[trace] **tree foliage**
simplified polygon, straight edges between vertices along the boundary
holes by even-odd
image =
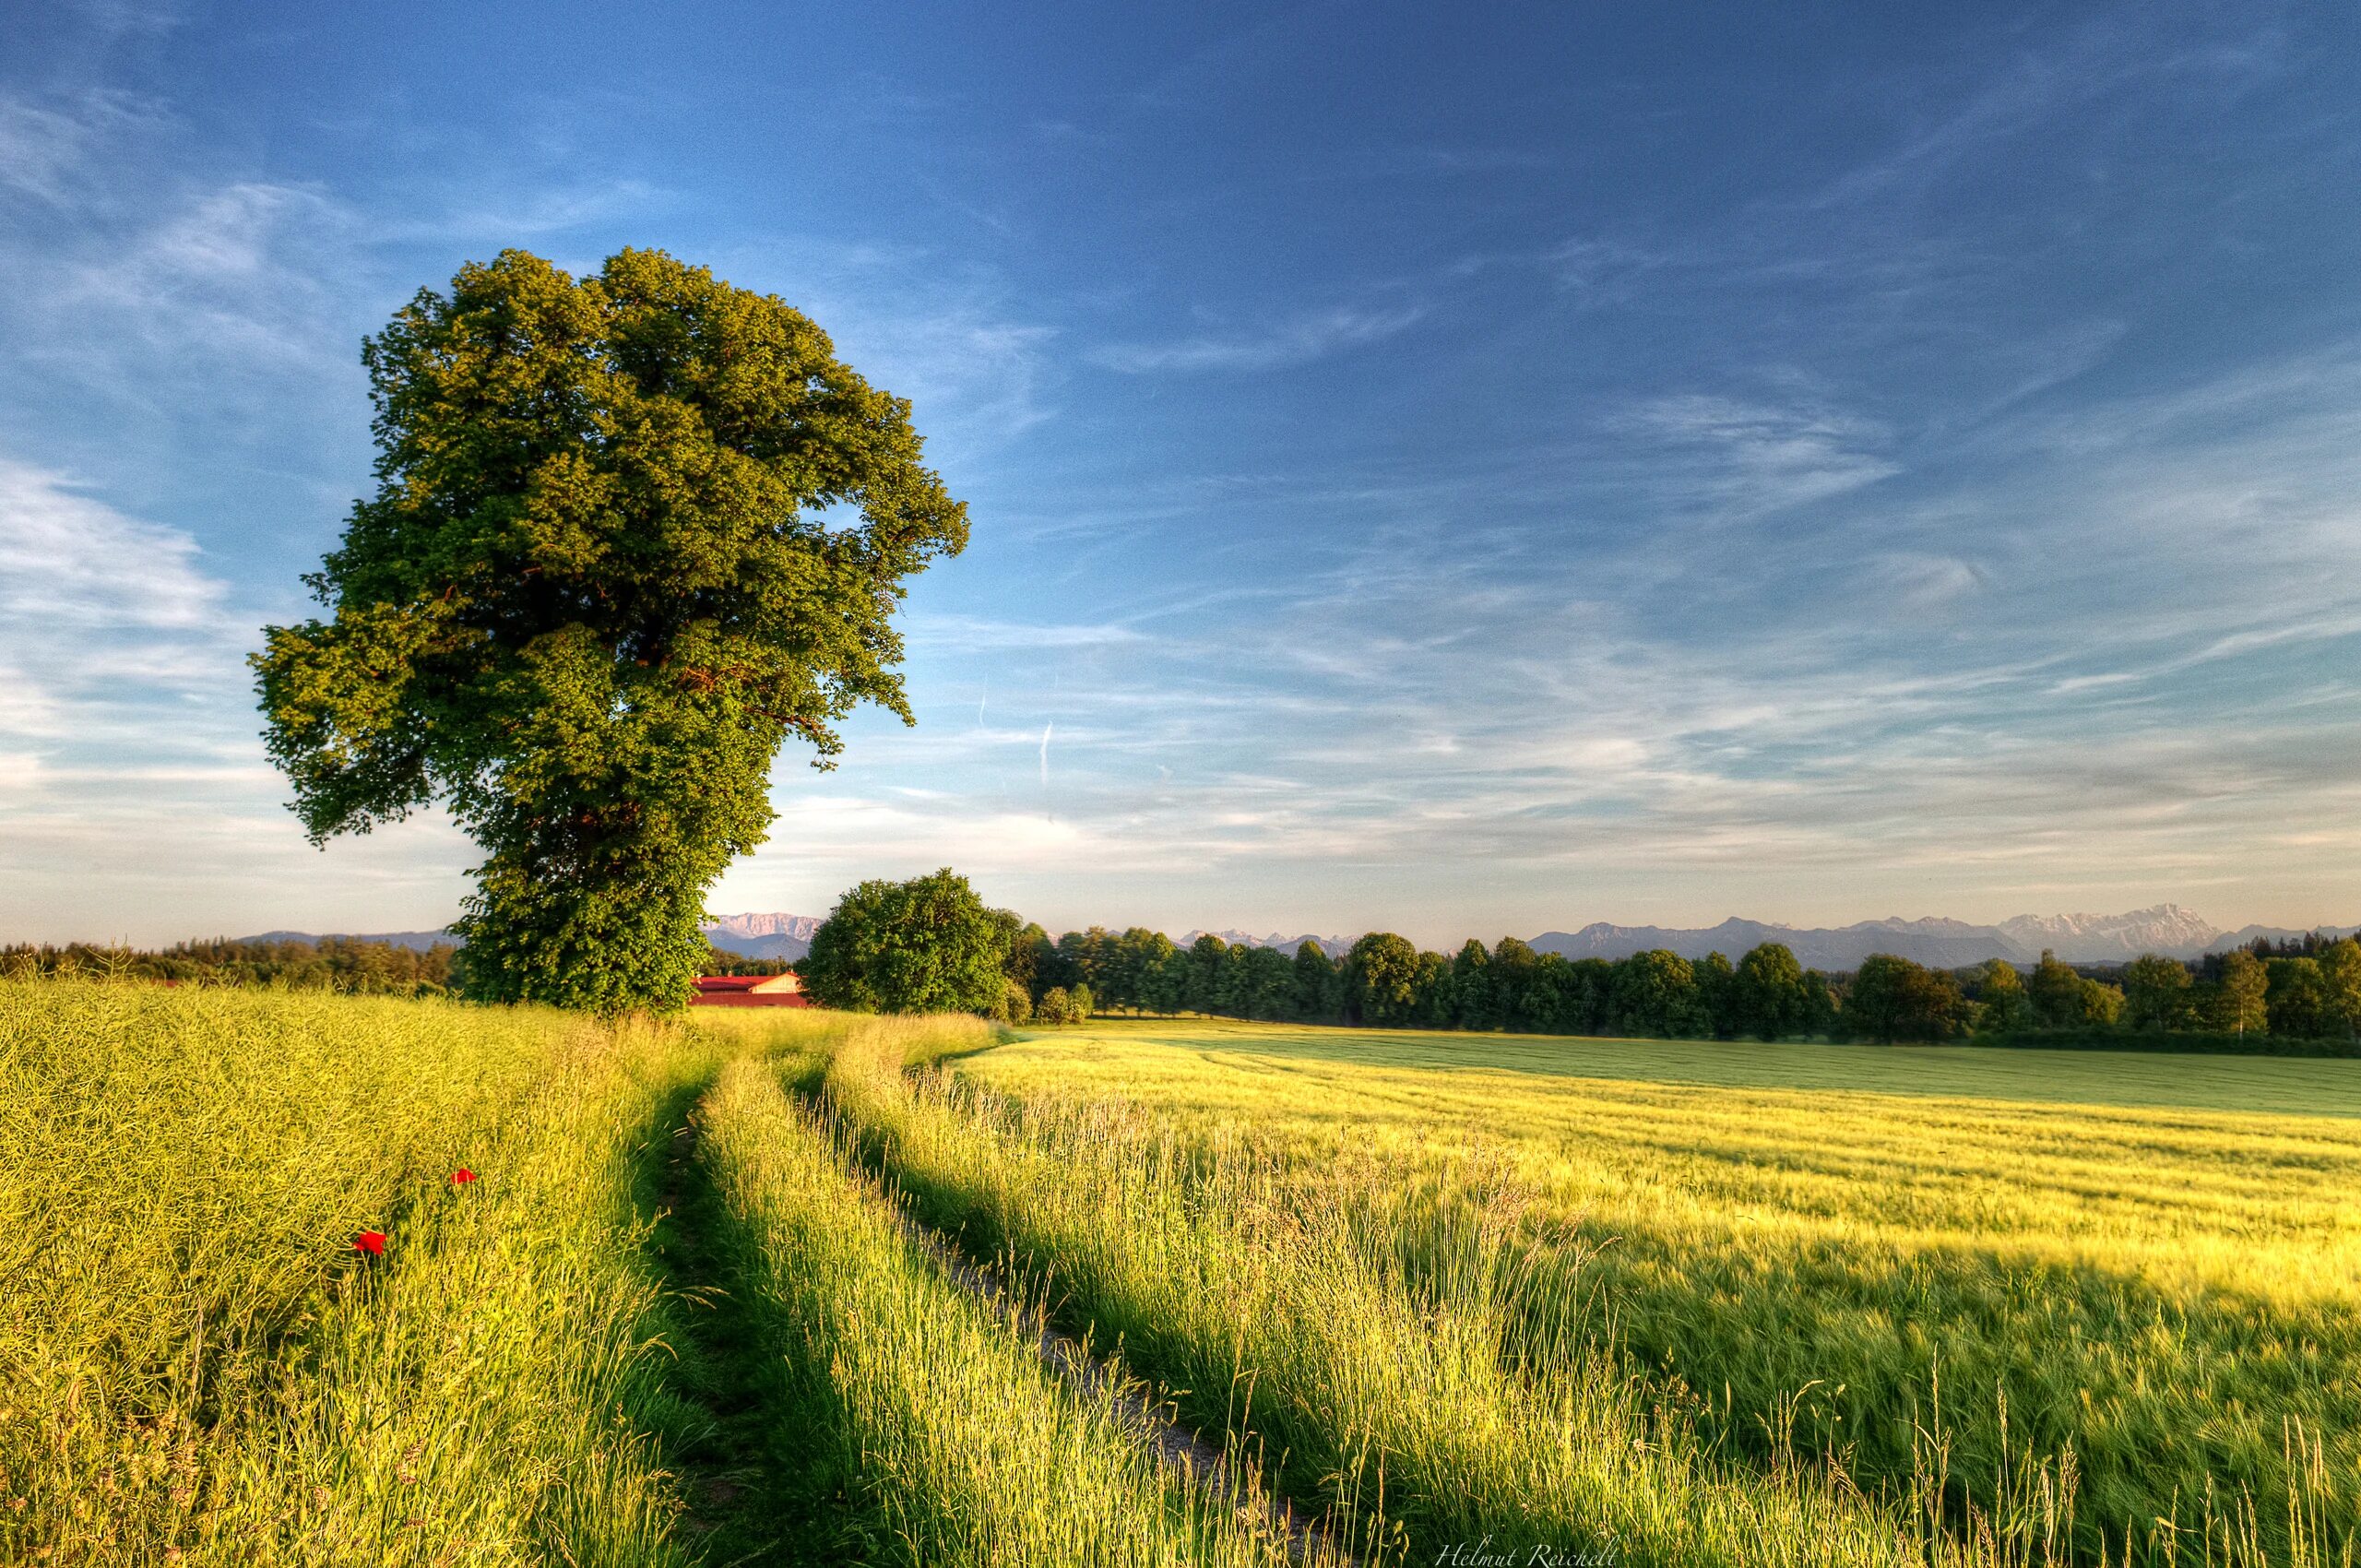
[[[1758,945],[1741,958],[1731,984],[1731,1000],[1736,1033],[1750,1033],[1763,1040],[1774,1040],[1790,1034],[1805,1032],[1810,1024],[1811,1000],[1806,986],[1804,971],[1790,948],[1782,944],[1770,943]]]
[[[339,545],[307,581],[331,615],[269,630],[255,663],[271,756],[295,785],[295,809],[314,840],[372,828],[439,799],[484,850],[463,921],[465,984],[475,995],[613,1010],[682,1005],[705,947],[697,931],[706,887],[766,835],[768,769],[787,736],[801,737],[825,764],[841,749],[834,723],[866,701],[908,719],[894,620],[907,577],[965,544],[965,511],[926,467],[907,403],[865,383],[801,312],[655,252],[624,250],[581,279],[519,250],[461,269],[446,292],[421,291],[366,348],[379,451],[375,495],[355,505]]]
[[[1418,952],[1406,939],[1392,932],[1371,932],[1355,943],[1347,959],[1347,992],[1348,1011],[1356,1020],[1370,1024],[1408,1023],[1418,1000]]]
[[[1708,1033],[1711,1022],[1700,995],[1691,962],[1665,949],[1640,952],[1615,967],[1608,1017],[1610,1027],[1620,1033],[1667,1038],[1690,1037]]]
[[[2178,960],[2145,953],[2124,968],[2122,984],[2125,1021],[2133,1028],[2167,1028],[2180,1027],[2188,1011],[2192,978],[2187,967]]]
[[[966,879],[946,867],[931,875],[905,881],[867,880],[846,893],[813,937],[810,953],[797,966],[805,988],[823,1005],[854,1011],[894,1013],[955,1012],[994,1013],[1008,1004],[1004,922],[977,897]]]
[[[1849,1032],[1881,1042],[1941,1040],[1964,1031],[1969,1011],[1957,983],[1948,973],[1929,969],[1901,956],[1879,954],[1864,958],[1845,999],[1843,1016]]]

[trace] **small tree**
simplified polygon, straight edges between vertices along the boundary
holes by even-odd
[[[624,250],[583,279],[514,250],[461,269],[446,294],[422,290],[364,350],[376,411],[377,493],[354,506],[338,546],[307,581],[331,617],[267,629],[255,664],[269,754],[295,786],[293,807],[314,843],[397,820],[440,799],[484,852],[462,920],[465,989],[475,997],[612,1010],[682,1007],[706,947],[698,928],[706,887],[767,833],[769,768],[790,734],[812,745],[822,766],[842,748],[834,723],[867,701],[909,719],[894,619],[908,576],[966,541],[965,510],[924,466],[907,403],[866,384],[799,311],[654,252]]]
[[[1832,1035],[1838,1027],[1840,1013],[1836,997],[1828,977],[1816,969],[1807,971],[1804,978],[1806,1019],[1803,1031],[1812,1035]]]
[[[2331,1026],[2350,1037],[2361,1031],[2361,944],[2349,937],[2331,942],[2322,948],[2317,959],[2325,993],[2325,1016]]]
[[[2268,1028],[2268,979],[2260,960],[2247,949],[2236,949],[2223,955],[2215,1028],[2242,1036],[2250,1029],[2260,1032]]]
[[[1987,961],[1976,976],[1977,1006],[1974,1027],[1982,1033],[2005,1034],[2030,1027],[2035,1015],[2018,970],[2007,959],[1996,957]]]
[[[867,880],[847,893],[813,937],[811,950],[798,967],[807,990],[825,1005],[860,1012],[992,1012],[1003,1005],[1005,931],[964,878],[946,867],[929,876],[900,882]]]
[[[1064,987],[1053,987],[1043,994],[1034,1008],[1035,1022],[1047,1025],[1067,1025],[1086,1021],[1096,1005],[1087,984],[1077,984],[1070,990]]]

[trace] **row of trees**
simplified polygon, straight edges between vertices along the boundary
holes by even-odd
[[[184,943],[157,951],[80,944],[0,947],[0,974],[14,976],[74,976],[120,978],[178,984],[275,986],[362,994],[415,996],[440,994],[453,988],[458,954],[454,944],[437,944],[422,951],[383,943],[328,936],[315,941],[237,941],[219,939]]]
[[[2361,945],[2350,938],[2319,944],[2314,956],[2261,958],[2243,948],[2191,965],[2151,954],[2130,963],[2111,984],[2044,954],[2029,974],[1999,958],[1964,973],[1932,969],[1896,956],[1871,956],[1849,977],[1805,970],[1784,944],[1762,944],[1733,963],[1718,952],[1694,961],[1657,949],[1619,960],[1563,958],[1507,937],[1489,948],[1472,940],[1449,957],[1384,932],[1363,936],[1340,961],[1309,942],[1291,954],[1202,936],[1186,949],[1143,927],[1114,934],[1097,927],[1055,939],[1031,925],[1021,930],[1005,960],[1013,982],[1030,992],[1086,982],[1104,1005],[1147,1013],[1200,1012],[1244,1018],[1560,1033],[1722,1038],[1814,1035],[1888,1040],[2095,1030],[2199,1032],[2302,1039],[2361,1035]]]
[[[1614,961],[1538,953],[1519,939],[1465,943],[1454,956],[1422,950],[1396,933],[1370,932],[1336,958],[1311,941],[1290,953],[1202,936],[1185,948],[1149,929],[1073,931],[1055,938],[1010,911],[991,909],[950,869],[906,883],[866,882],[845,896],[799,967],[809,991],[828,1004],[882,1011],[967,1010],[1014,1021],[1069,1021],[1098,1008],[1160,1015],[1200,1013],[1250,1019],[1548,1033],[1711,1038],[1821,1036],[1881,1040],[2172,1031],[2314,1039],[2361,1035],[2361,944],[2350,939],[2317,944],[2311,956],[2260,957],[2244,948],[2191,965],[2150,954],[2124,968],[2111,984],[2044,954],[2028,974],[1997,958],[1978,968],[1944,972],[1893,956],[1871,956],[1849,977],[1806,970],[1784,944],[1762,944],[1733,963],[1718,952],[1695,961],[1658,949]]]
[[[1154,1014],[1193,1012],[1270,1021],[1344,1022],[1380,1026],[1672,1036],[1779,1036],[1828,1032],[1836,1026],[1837,998],[1827,978],[1803,969],[1785,946],[1765,944],[1734,965],[1718,954],[1695,963],[1667,952],[1648,952],[1617,962],[1540,953],[1513,937],[1488,947],[1470,940],[1454,956],[1423,951],[1394,933],[1370,933],[1338,960],[1310,941],[1291,954],[1202,936],[1185,949],[1145,927],[1114,933],[1097,927],[1051,939],[1038,926],[1025,926],[1008,948],[1011,982],[1031,994],[1086,984],[1102,1006]]]

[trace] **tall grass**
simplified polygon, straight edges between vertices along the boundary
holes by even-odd
[[[1893,1092],[1910,1086],[1911,1052],[1685,1043],[1658,1070],[1689,1081],[1649,1081],[1647,1043],[1514,1040],[1502,1049],[1525,1072],[1488,1072],[1489,1039],[1428,1036],[1414,1057],[1312,1030],[1190,1028],[1163,1047],[1151,1030],[1009,1048],[962,1068],[1022,1098],[1051,1123],[1092,1099],[1119,1096],[1145,1136],[1171,1142],[1181,1175],[1228,1148],[1252,1151],[1287,1206],[1319,1208],[1347,1195],[1346,1171],[1380,1168],[1370,1190],[1412,1278],[1450,1272],[1452,1248],[1425,1240],[1489,1191],[1515,1193],[1525,1277],[1511,1292],[1517,1336],[1615,1341],[1625,1367],[1718,1452],[1764,1470],[1824,1455],[1861,1487],[1955,1535],[2016,1517],[2070,1483],[2077,1559],[2349,1561],[2361,1534],[2361,1121],[2213,1109],[2285,1099],[2282,1075],[2301,1081],[2317,1109],[2361,1109],[2317,1063],[2241,1062],[2188,1087],[2184,1107],[2111,1107],[2109,1064],[2089,1056],[2008,1061],[2019,1094],[2049,1084],[2058,1100],[1979,1101]]]
[[[735,1289],[753,1301],[784,1360],[776,1415],[845,1450],[913,1561],[945,1564],[1240,1564],[1287,1561],[1283,1545],[1227,1511],[1199,1482],[1164,1471],[1105,1396],[1084,1396],[1050,1379],[1003,1321],[951,1284],[908,1244],[892,1206],[840,1163],[825,1126],[781,1093],[776,1069],[744,1058],[731,1063],[701,1110],[703,1150],[734,1228]],[[781,1043],[815,1043],[842,1026],[815,1022],[784,1031]],[[871,1026],[870,1044],[901,1052],[914,1030]]]
[[[657,1384],[661,1291],[640,1261],[632,1156],[699,1067],[672,1037],[609,1034],[553,1013],[83,982],[0,983],[0,1559],[67,1562],[669,1562],[671,1503],[648,1432],[684,1418]],[[350,1244],[362,1228],[388,1233],[385,1262],[367,1266]],[[464,1163],[482,1179],[463,1191],[447,1180]]]
[[[1449,1253],[1448,1266],[1414,1277],[1393,1238],[1347,1204],[1299,1206],[1253,1160],[1206,1159],[1114,1111],[1021,1111],[939,1087],[907,1087],[893,1060],[850,1039],[837,1056],[825,1086],[929,1218],[1052,1273],[1074,1312],[1121,1340],[1127,1359],[1170,1384],[1193,1420],[1274,1455],[1291,1492],[1329,1506],[1363,1543],[1428,1562],[1460,1543],[1513,1554],[1592,1552],[1635,1563],[1904,1563],[1956,1555],[1915,1535],[1904,1518],[1864,1507],[1825,1469],[1799,1466],[1765,1477],[1710,1464],[1676,1411],[1644,1403],[1631,1385],[1572,1341],[1540,1349],[1520,1337],[1512,1302],[1520,1267],[1511,1229],[1479,1207],[1428,1238]],[[2040,1561],[2040,1543],[2029,1535],[2013,1544],[2016,1561]]]

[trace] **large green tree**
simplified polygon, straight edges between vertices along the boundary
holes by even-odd
[[[1615,965],[1610,993],[1610,1028],[1622,1034],[1666,1038],[1692,1038],[1710,1033],[1712,1024],[1700,997],[1691,963],[1668,950],[1654,949],[1634,954]]]
[[[2043,1028],[2070,1028],[2085,1024],[2091,1001],[2082,977],[2070,966],[2057,959],[2052,950],[2043,950],[2025,988],[2037,1022]]]
[[[2123,977],[2124,1011],[2128,1023],[2134,1028],[2167,1029],[2180,1028],[2187,1020],[2191,976],[2185,963],[2148,952],[2127,965]]]
[[[465,985],[476,996],[618,1010],[680,1006],[701,956],[703,893],[730,861],[765,838],[769,766],[790,734],[812,745],[822,766],[841,749],[834,723],[866,700],[908,719],[893,618],[909,576],[966,542],[965,510],[925,466],[908,403],[865,383],[801,312],[655,252],[625,250],[580,279],[518,250],[461,269],[446,292],[421,291],[366,348],[379,451],[374,495],[355,505],[339,545],[307,581],[331,615],[269,630],[255,663],[271,755],[295,784],[294,808],[316,843],[442,801],[484,851],[463,919]]]
[[[1847,993],[1843,1016],[1849,1032],[1881,1042],[1945,1039],[1962,1031],[1970,1011],[1954,979],[1947,973],[1929,969],[1899,956],[1878,954],[1865,957]]]
[[[1005,1006],[1008,933],[999,913],[987,908],[964,878],[946,867],[931,875],[902,882],[871,879],[847,892],[813,935],[809,954],[797,965],[805,988],[823,1004],[852,1011],[896,1013],[993,1012]]]
[[[1978,1031],[1995,1034],[2005,1034],[2030,1027],[2036,1016],[2018,970],[2008,959],[1997,957],[1987,960],[1976,976],[1978,1007],[1973,1023]]]
[[[2327,944],[2319,953],[2318,961],[2327,996],[2327,1013],[2335,1028],[2349,1037],[2361,1032],[2361,945],[2349,936]]]
[[[2329,1033],[2335,1026],[2329,993],[2318,960],[2308,957],[2266,959],[2266,1015],[2270,1032],[2274,1036],[2308,1037]]]
[[[1731,986],[1732,1011],[1737,1028],[1764,1040],[1774,1040],[1807,1028],[1810,1008],[1803,970],[1791,949],[1782,943],[1764,943],[1747,952],[1737,966]]]
[[[1357,940],[1348,953],[1345,966],[1347,1008],[1350,1020],[1373,1026],[1408,1022],[1419,999],[1420,953],[1408,940],[1391,932],[1370,932]]]

